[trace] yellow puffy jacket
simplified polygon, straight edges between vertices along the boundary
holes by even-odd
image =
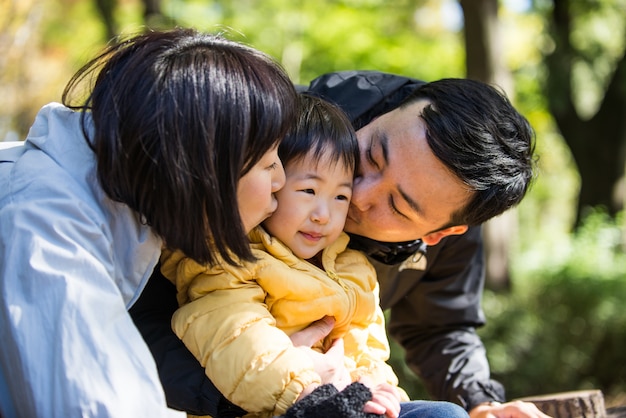
[[[346,248],[350,237],[343,233],[335,243],[323,251],[322,261],[325,271],[297,257],[283,244],[259,227],[250,233],[253,253],[259,260],[236,267],[224,263],[212,268],[197,263],[180,252],[165,251],[162,257],[162,273],[177,285],[180,308],[173,315],[172,324],[174,331],[206,369],[206,374],[228,400],[257,416],[280,416],[292,405],[305,387],[321,381],[308,356],[293,346],[288,336],[325,316],[334,316],[336,323],[334,331],[316,348],[323,352],[336,338],[344,338],[345,363],[354,381],[366,374],[376,383],[387,382],[396,386],[398,381],[391,368],[384,362],[390,357],[382,310],[379,306],[377,281],[374,269],[363,254]]]

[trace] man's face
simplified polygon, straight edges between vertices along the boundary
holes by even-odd
[[[453,213],[465,205],[473,194],[432,152],[426,140],[426,126],[420,115],[427,102],[419,101],[403,108],[394,110],[377,118],[357,132],[360,151],[360,166],[355,178],[351,203],[345,227],[346,231],[381,241],[394,242],[406,241],[421,238],[429,245],[433,245],[446,235],[463,233],[468,227],[462,226],[443,229],[449,222]]]

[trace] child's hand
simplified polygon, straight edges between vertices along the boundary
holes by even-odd
[[[364,412],[383,415],[387,418],[398,418],[400,411],[400,394],[395,387],[387,383],[382,383],[375,386],[368,377],[363,377],[358,381],[367,386],[372,393],[372,399],[365,404]]]
[[[344,347],[342,338],[334,341],[332,347],[323,354],[306,347],[297,347],[307,354],[313,361],[314,369],[320,376],[323,384],[331,383],[340,391],[351,383],[350,375],[344,364]]]

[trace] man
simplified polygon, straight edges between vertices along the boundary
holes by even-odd
[[[464,406],[472,417],[545,417],[533,404],[519,402],[505,403],[503,385],[491,379],[484,347],[474,329],[485,324],[480,302],[484,280],[484,271],[480,224],[517,204],[524,197],[533,175],[533,133],[528,123],[501,94],[481,83],[468,80],[442,80],[430,83],[378,72],[343,72],[324,75],[313,81],[307,90],[335,102],[344,109],[357,129],[361,158],[345,229],[351,236],[351,246],[367,253],[377,266],[381,288],[381,304],[384,309],[390,308],[389,333],[405,348],[407,363],[424,381],[433,398],[451,401]],[[162,300],[162,296],[151,294],[157,287],[152,282],[134,310],[138,325],[153,349],[170,404],[190,411],[217,414],[216,409],[207,410],[193,385],[211,386],[209,381],[196,376],[196,382],[183,386],[169,367],[180,368],[180,353],[173,354],[176,343],[155,334],[147,299]],[[322,322],[297,338],[309,345],[326,334],[333,323]],[[227,417],[228,403],[220,400],[219,415]],[[206,391],[212,408],[215,404],[214,392]],[[159,281],[162,291],[169,285]],[[172,313],[162,312],[163,319]]]

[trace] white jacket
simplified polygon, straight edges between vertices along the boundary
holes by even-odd
[[[164,395],[151,354],[127,312],[142,290],[160,255],[161,241],[127,206],[111,201],[103,192],[97,179],[94,155],[82,135],[78,114],[58,104],[50,104],[41,109],[24,145],[0,150],[0,414],[4,417],[80,417],[185,416],[181,413],[167,409]]]

